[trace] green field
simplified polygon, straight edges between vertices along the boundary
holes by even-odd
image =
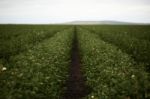
[[[0,25],[0,99],[83,99],[150,99],[150,79],[149,75],[150,71],[150,26],[146,25],[79,25],[34,25]],[[73,87],[80,87],[81,88],[75,89]],[[89,92],[85,92],[86,89]],[[85,85],[87,87],[82,87]]]

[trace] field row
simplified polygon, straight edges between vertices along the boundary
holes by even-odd
[[[69,76],[70,71],[69,70],[71,64],[76,65],[76,61],[71,63],[71,54],[78,54],[70,51],[77,51],[72,49],[74,45],[73,40],[75,32],[77,33],[77,40],[75,44],[79,46],[79,56],[77,55],[73,58],[82,58],[80,59],[74,59],[82,62],[77,64],[81,65],[81,71],[83,75],[86,79],[85,83],[89,88],[89,94],[83,98],[88,99],[143,99],[149,97],[149,87],[148,74],[145,70],[144,66],[148,67],[150,63],[149,64],[150,56],[149,48],[150,43],[148,39],[140,38],[140,36],[131,36],[140,34],[136,32],[130,35],[129,33],[121,33],[124,29],[123,27],[117,27],[121,29],[118,33],[113,27],[87,26],[50,26],[52,27],[44,26],[10,26],[10,30],[7,31],[7,26],[0,26],[0,28],[3,28],[4,33],[0,36],[2,41],[0,51],[0,95],[0,99],[59,99],[63,97],[65,92],[67,88],[66,82]],[[19,33],[19,29],[15,34],[15,28],[21,28]],[[146,28],[140,31],[148,31],[147,27],[143,27]],[[11,30],[14,34],[10,34]],[[73,72],[79,73],[79,71],[75,71]],[[125,29],[130,29],[125,26]],[[26,34],[27,30],[29,32]],[[24,29],[24,27],[28,29]],[[78,82],[76,78],[76,82]]]
[[[124,99],[128,98],[135,99],[143,99],[147,89],[147,73],[141,68],[136,68],[138,67],[133,60],[129,55],[123,52],[115,46],[107,43],[102,40],[98,36],[98,35],[91,33],[88,31],[84,29],[80,28],[78,31],[78,36],[80,44],[81,52],[82,59],[83,71],[87,79],[87,84],[93,89],[91,93],[88,97],[89,99],[92,97],[96,97],[93,99],[100,99],[98,98],[105,99]]]
[[[5,61],[9,61],[9,59],[11,56],[19,54],[19,53],[24,51],[28,49],[42,41],[53,36],[56,32],[61,31],[67,27],[63,26],[27,26],[23,25],[19,26],[20,25],[12,26],[14,25],[6,26],[8,25],[4,26],[6,25],[0,27],[0,47],[1,45],[0,50],[0,58],[4,60]]]
[[[150,41],[146,39],[146,38],[150,39],[150,29],[148,27],[150,26],[129,26],[108,26],[107,31],[105,27],[103,26],[97,26],[93,27],[84,27],[87,29],[91,31],[93,32],[91,33],[96,33],[100,38],[106,42],[110,43],[117,46],[120,49],[126,53],[128,53],[136,62],[141,64],[145,64],[146,70],[149,71],[150,71]],[[140,39],[141,36],[144,39]],[[137,31],[138,30],[140,31]]]
[[[15,56],[10,58],[10,61],[7,66],[3,66],[3,67],[7,67],[7,70],[1,72],[0,75],[0,87],[1,85],[0,91],[1,95],[0,96],[1,99],[24,99],[22,98],[29,99],[59,99],[62,94],[62,93],[65,88],[63,86],[68,75],[67,73],[68,71],[68,67],[70,60],[70,51],[73,33],[71,32],[73,32],[72,28],[65,30],[56,34],[51,38],[44,41],[36,45],[31,49],[29,49],[26,51]]]

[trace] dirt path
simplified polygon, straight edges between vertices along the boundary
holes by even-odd
[[[67,84],[66,87],[67,85],[67,89],[65,93],[64,99],[80,99],[85,96],[89,93],[89,89],[85,84],[85,79],[82,74],[81,70],[80,59],[78,44],[76,27],[74,29],[74,34],[73,45],[71,53],[71,64],[69,72],[69,74],[70,72],[69,77],[66,84]]]

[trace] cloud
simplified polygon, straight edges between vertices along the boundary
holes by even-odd
[[[148,0],[98,0],[0,0],[0,23],[16,23],[14,22],[23,23],[25,22],[30,23],[43,23],[58,22],[62,22],[76,20],[117,20],[122,21],[141,22],[150,22],[149,15],[150,17],[150,1]]]

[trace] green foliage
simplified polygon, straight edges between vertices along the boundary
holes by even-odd
[[[78,35],[81,51],[82,58],[83,72],[84,72],[87,79],[87,84],[93,88],[92,93],[87,98],[91,99],[91,97],[96,97],[93,99],[124,99],[128,97],[133,98],[131,99],[138,98],[143,98],[143,93],[144,95],[147,87],[147,74],[143,69],[141,65],[141,68],[137,68],[137,66],[131,58],[130,56],[125,53],[124,53],[115,46],[114,46],[103,41],[96,35],[91,33],[86,30],[82,29],[78,29]]]
[[[0,25],[0,99],[61,99],[66,87],[65,83],[68,77],[68,68],[70,64],[70,53],[72,46],[73,30],[72,26],[54,25]],[[150,87],[148,73],[144,70],[146,66],[150,66],[150,30],[149,26],[121,26],[101,25],[91,26],[88,25],[84,26],[77,26],[78,41],[79,43],[82,70],[86,80],[87,85],[91,87],[91,93],[84,99],[140,99],[149,98],[149,93],[148,91]]]
[[[10,56],[18,54],[21,52],[22,52],[30,48],[36,44],[37,44],[43,40],[44,40],[51,37],[57,32],[65,28],[65,26],[52,26],[46,25],[48,26],[44,25],[46,26],[38,25],[36,26],[32,25],[34,26],[22,25],[1,25],[0,28],[0,58],[5,58],[3,59],[9,60]]]
[[[70,28],[58,33],[54,36],[53,37],[42,42],[34,46],[33,48],[26,51],[15,56],[11,57],[10,61],[7,65],[7,70],[2,72],[0,75],[0,99],[58,99],[60,98],[65,87],[63,86],[67,77],[68,77],[68,67],[70,60],[70,51],[73,33],[71,32],[73,32],[72,28]]]
[[[132,58],[134,58],[136,62],[142,64],[140,63],[145,64],[145,66],[148,72],[150,69],[150,40],[150,32],[149,34],[150,29],[149,26],[108,26],[108,29],[107,26],[92,26],[90,27],[85,27],[88,28],[90,30],[92,30],[92,32],[98,34],[101,39],[112,44],[116,45],[118,48],[132,56]]]

